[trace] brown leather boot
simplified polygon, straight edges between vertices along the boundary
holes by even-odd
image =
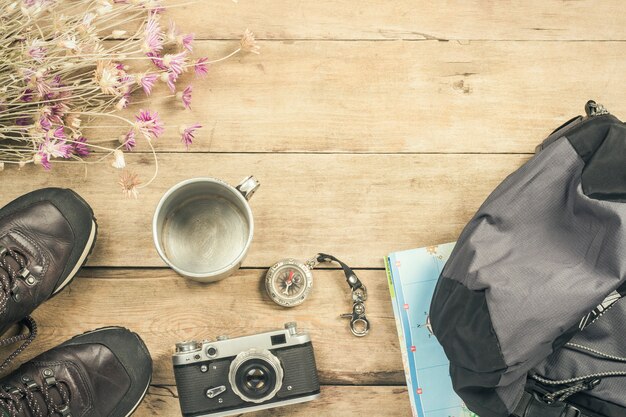
[[[23,365],[10,375],[0,380],[0,417],[42,417],[46,416],[103,417],[126,417],[132,414],[145,396],[151,381],[152,369],[152,360],[145,345],[138,335],[120,327],[110,327],[92,331],[75,337],[55,348],[44,353]]]
[[[0,209],[0,334],[4,333],[8,327],[20,321],[30,329],[30,335],[21,335],[0,341],[0,347],[23,340],[24,344],[0,366],[0,371],[35,338],[36,332],[36,324],[28,315],[39,305],[59,292],[69,284],[83,264],[95,243],[97,228],[92,209],[80,196],[68,189],[48,188],[35,191],[18,198]]]

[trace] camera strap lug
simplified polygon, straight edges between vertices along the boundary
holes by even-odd
[[[326,262],[335,262],[339,264],[344,272],[347,282],[351,289],[351,296],[353,304],[351,313],[340,314],[340,317],[350,319],[350,327],[351,331],[355,336],[360,337],[366,336],[370,329],[370,323],[365,314],[365,302],[367,299],[367,289],[354,272],[348,265],[331,255],[319,253],[315,260],[317,263]]]

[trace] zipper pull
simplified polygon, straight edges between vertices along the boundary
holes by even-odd
[[[586,103],[585,108],[585,112],[588,117],[592,117],[609,114],[609,111],[601,104],[596,103],[594,100],[590,100]]]

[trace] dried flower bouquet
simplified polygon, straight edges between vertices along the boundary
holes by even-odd
[[[138,97],[132,93],[138,90],[149,97],[156,83],[164,83],[185,108],[189,108],[192,100],[192,85],[178,89],[179,78],[185,71],[193,71],[197,77],[205,77],[211,65],[242,52],[259,53],[253,33],[246,30],[239,45],[231,54],[214,60],[193,56],[194,34],[179,31],[174,22],[164,23],[165,6],[156,0],[12,0],[0,0],[0,170],[12,164],[22,167],[28,164],[40,165],[48,171],[55,163],[73,161],[88,163],[100,162],[111,157],[114,168],[125,169],[124,151],[132,151],[139,140],[145,140],[155,156],[155,175],[142,186],[137,174],[123,171],[119,182],[125,194],[136,197],[139,189],[153,181],[158,172],[158,161],[152,143],[164,133],[164,124],[157,112],[142,109],[131,119],[119,113]],[[124,128],[115,147],[101,146],[102,140],[92,141],[82,133],[85,126],[96,127],[91,124],[108,118],[115,122],[112,127]],[[178,126],[182,143],[188,148],[201,124],[195,123],[187,126]],[[128,27],[138,28],[130,33]]]

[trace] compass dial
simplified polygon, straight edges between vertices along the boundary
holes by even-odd
[[[308,294],[312,284],[312,276],[310,270],[302,264],[294,260],[289,259],[280,262],[274,265],[268,272],[266,278],[266,289],[271,298],[278,304],[284,306],[291,307],[302,303]]]

